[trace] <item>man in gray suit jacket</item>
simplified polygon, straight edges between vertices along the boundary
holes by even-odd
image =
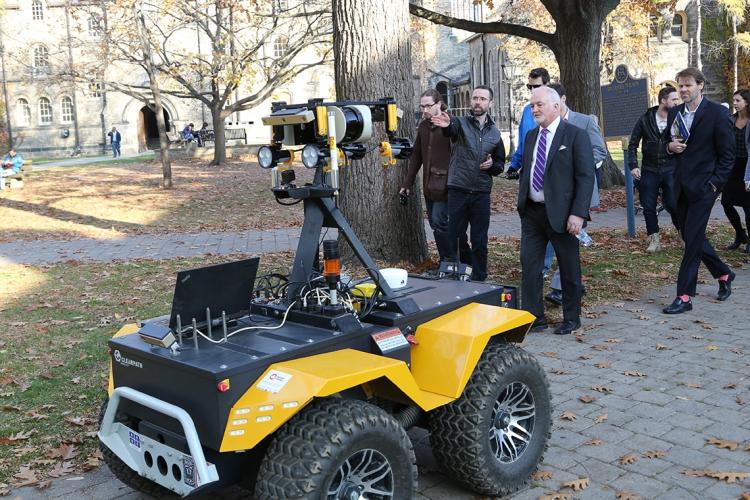
[[[595,116],[579,113],[569,109],[566,102],[566,91],[563,85],[559,83],[548,84],[548,86],[556,91],[560,97],[561,102],[560,107],[561,119],[586,131],[591,142],[594,162],[598,169],[607,156],[607,149]],[[551,292],[545,296],[545,299],[554,304],[558,305],[562,305],[562,288],[559,267],[552,279],[550,286]],[[590,206],[593,208],[599,205],[598,199],[598,186],[595,179],[594,187],[592,193],[592,201]],[[550,249],[548,246],[548,253]]]
[[[537,316],[532,329],[541,329],[547,326],[542,298],[543,284],[542,271],[545,248],[550,240],[557,254],[561,271],[563,294],[563,323],[555,330],[555,334],[569,334],[580,328],[581,297],[582,289],[578,239],[576,237],[589,217],[589,209],[595,174],[591,143],[585,131],[560,119],[560,98],[554,90],[548,87],[540,87],[533,92],[531,102],[533,116],[538,127],[530,131],[525,138],[517,208],[521,219],[522,308]]]

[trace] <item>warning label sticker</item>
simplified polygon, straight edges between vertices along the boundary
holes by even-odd
[[[276,394],[292,379],[292,375],[287,373],[276,370],[270,370],[258,383],[256,387],[261,390]]]
[[[382,353],[401,347],[408,346],[408,342],[401,332],[398,328],[391,329],[371,335],[374,341],[375,341]]]

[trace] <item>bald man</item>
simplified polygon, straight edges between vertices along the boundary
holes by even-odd
[[[522,169],[519,186],[518,209],[521,220],[522,307],[537,317],[532,328],[540,331],[548,326],[544,315],[542,270],[546,245],[551,241],[557,256],[562,280],[563,302],[563,322],[553,333],[560,335],[570,334],[581,327],[580,317],[582,288],[579,244],[576,237],[589,219],[589,209],[595,178],[595,168],[591,144],[587,132],[561,119],[561,98],[554,89],[545,86],[534,90],[531,101],[532,114],[537,127],[528,132],[524,142]]]

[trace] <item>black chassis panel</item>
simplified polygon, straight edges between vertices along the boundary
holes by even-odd
[[[500,305],[500,295],[504,290],[514,295],[510,305],[515,305],[517,288],[497,284],[425,279],[410,276],[409,286],[398,292],[400,296],[410,297],[418,304],[419,311],[408,315],[376,310],[367,317],[360,330],[344,333],[322,326],[330,323],[330,319],[318,316],[312,321],[310,315],[290,312],[287,323],[277,330],[242,332],[230,338],[228,343],[212,344],[202,338],[196,351],[192,339],[185,339],[182,351],[176,356],[167,349],[146,344],[135,333],[109,340],[115,387],[127,386],[183,408],[192,416],[204,447],[215,450],[219,449],[231,407],[272,363],[349,348],[367,352],[379,353],[369,335],[389,328],[398,327],[407,335],[423,323],[472,302]],[[134,420],[132,424],[136,430],[139,421],[144,420],[158,427],[181,435],[181,430],[175,420],[124,399],[120,410]],[[262,324],[276,324],[277,320],[254,314],[239,321],[238,327]],[[284,309],[279,306],[254,308],[252,312],[261,312],[276,319]],[[230,390],[222,393],[216,388],[219,381],[229,378]],[[510,340],[521,341],[524,332],[512,332]],[[214,331],[217,340],[222,333]]]

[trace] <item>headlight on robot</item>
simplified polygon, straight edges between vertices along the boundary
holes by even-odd
[[[259,166],[264,169],[274,168],[278,163],[291,162],[292,156],[291,150],[275,149],[268,146],[262,146],[258,151],[257,155]]]
[[[301,156],[303,165],[308,169],[312,169],[318,167],[321,161],[325,159],[321,149],[317,144],[307,144],[302,150]]]

